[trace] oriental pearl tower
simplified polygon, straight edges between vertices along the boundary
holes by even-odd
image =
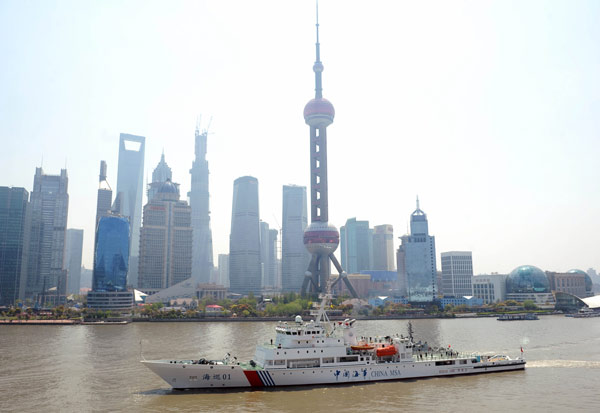
[[[326,292],[330,274],[330,262],[334,265],[340,276],[331,284],[331,288],[341,280],[345,283],[348,289],[354,297],[358,296],[337,259],[333,254],[339,244],[339,233],[336,227],[328,223],[328,192],[327,169],[327,128],[333,121],[335,114],[334,106],[322,96],[322,77],[323,65],[320,59],[319,26],[318,19],[318,2],[317,5],[316,32],[316,60],[313,66],[313,70],[315,74],[315,98],[309,101],[304,108],[304,118],[306,123],[310,128],[310,160],[311,182],[311,224],[304,230],[304,243],[307,249],[312,255],[310,263],[304,279],[301,294]]]

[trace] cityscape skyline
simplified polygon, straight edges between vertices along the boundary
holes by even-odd
[[[332,223],[339,228],[351,216],[377,224],[391,223],[395,228],[394,248],[398,247],[417,193],[425,203],[438,251],[469,250],[475,255],[474,273],[509,272],[518,265],[529,264],[552,271],[600,266],[597,250],[600,240],[598,177],[598,123],[594,118],[599,86],[594,74],[600,62],[600,54],[593,45],[599,34],[591,19],[599,5],[583,2],[568,7],[551,1],[543,4],[548,13],[538,17],[539,5],[523,5],[509,14],[510,5],[439,5],[440,15],[429,16],[425,5],[390,5],[390,17],[378,16],[379,27],[370,19],[382,8],[380,2],[368,9],[344,4],[348,19],[334,18],[339,2],[321,2],[324,47],[327,51],[326,94],[339,109],[330,138],[329,174]],[[0,86],[8,92],[1,98],[0,135],[8,147],[0,156],[0,167],[7,178],[2,184],[32,191],[31,176],[36,166],[53,175],[66,165],[69,174],[69,228],[84,228],[83,265],[92,268],[97,165],[104,158],[110,167],[107,180],[117,189],[118,137],[122,133],[146,136],[144,183],[164,150],[183,194],[190,190],[187,172],[193,160],[194,124],[198,113],[213,114],[210,160],[211,214],[215,257],[228,251],[232,180],[250,174],[260,181],[261,217],[273,227],[281,219],[281,185],[309,186],[305,127],[299,112],[310,94],[312,78],[306,75],[313,53],[313,5],[261,3],[256,8],[239,3],[248,22],[221,10],[220,4],[183,4],[163,16],[159,4],[142,8],[143,19],[130,27],[119,26],[104,42],[80,31],[89,23],[99,34],[107,13],[94,15],[95,6],[88,3],[69,11],[63,3],[53,7],[42,3],[31,17],[23,4],[0,5],[0,48],[20,72],[4,67],[0,72]],[[131,50],[127,45],[108,50],[122,36],[142,45],[128,69],[117,59]],[[255,100],[259,96],[279,103],[269,118],[273,126],[265,130]],[[134,14],[135,1],[116,9],[110,17],[124,23]],[[62,30],[50,25],[49,10],[61,20],[67,16],[78,16]],[[13,42],[50,64],[38,65],[9,46]],[[160,41],[170,24],[201,19]],[[173,58],[167,66],[150,57],[152,42],[157,42],[156,56]],[[416,16],[433,18],[421,29],[409,21]],[[139,93],[150,77],[157,79],[154,91]],[[98,59],[107,67],[105,75],[89,66]],[[127,101],[127,106],[99,107],[112,100]],[[137,80],[131,76],[147,62],[153,62]],[[234,102],[223,97],[222,89],[236,90]],[[83,35],[79,41],[69,40],[68,29]],[[360,76],[376,65],[377,78]],[[363,30],[352,33],[360,12]],[[271,68],[265,75],[258,72],[266,61]],[[87,102],[83,109],[71,110],[78,102]],[[58,46],[44,51],[47,41]],[[94,47],[82,54],[87,41]],[[26,32],[18,24],[27,18]],[[449,36],[437,45],[441,32]],[[163,27],[151,28],[164,17]],[[263,90],[265,84],[284,85]],[[356,60],[355,49],[365,53]],[[438,25],[431,36],[424,32]],[[190,47],[196,58],[186,57]],[[36,112],[33,123],[24,122]],[[102,90],[112,80],[116,86]],[[444,11],[452,20],[444,23]],[[43,32],[47,40],[37,44]],[[47,54],[61,51],[55,59]],[[172,75],[182,75],[175,84]]]

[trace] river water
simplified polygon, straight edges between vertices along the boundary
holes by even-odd
[[[451,346],[454,350],[487,354],[502,353],[517,357],[522,345],[527,363],[526,371],[485,374],[464,377],[436,378],[358,385],[238,391],[172,391],[168,385],[138,362],[142,358],[222,358],[227,351],[241,359],[252,358],[255,344],[274,337],[274,322],[204,323],[184,322],[142,323],[108,326],[0,326],[0,411],[128,411],[275,412],[391,412],[395,411],[478,412],[497,412],[600,411],[600,318],[578,319],[546,315],[538,321],[499,322],[492,318],[429,320],[413,320],[415,337],[432,345]],[[357,321],[358,335],[373,336],[407,332],[407,321],[403,320]]]

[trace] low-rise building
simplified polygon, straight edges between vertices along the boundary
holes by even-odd
[[[472,280],[473,296],[482,299],[484,304],[489,304],[506,300],[506,274],[483,274],[474,276]]]

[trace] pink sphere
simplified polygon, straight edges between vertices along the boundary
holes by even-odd
[[[320,127],[324,127],[330,125],[333,121],[335,114],[335,110],[332,104],[327,99],[321,98],[316,98],[309,101],[304,108],[304,115],[305,121],[309,126]]]
[[[325,222],[319,222],[317,221],[310,224],[304,231],[304,243],[307,249],[311,254],[328,255],[334,252],[337,248],[339,244],[339,233],[336,227]]]

